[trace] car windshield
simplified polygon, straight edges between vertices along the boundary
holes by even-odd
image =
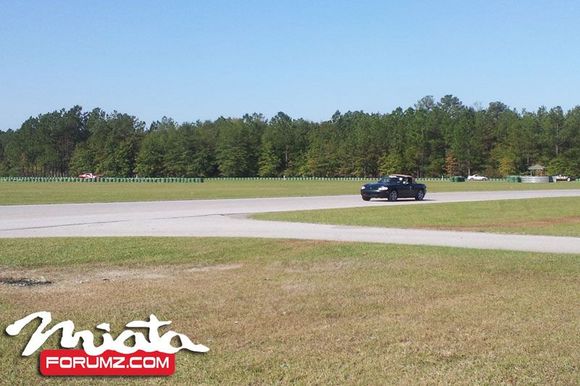
[[[383,177],[377,182],[385,184],[392,183],[396,183],[400,180],[398,178],[392,177]]]

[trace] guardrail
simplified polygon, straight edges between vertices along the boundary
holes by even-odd
[[[553,182],[553,178],[550,176],[524,176],[520,179],[522,183],[546,183]]]
[[[91,183],[203,183],[205,178],[192,178],[168,177],[164,178],[142,177],[129,178],[117,177],[102,177],[92,178],[64,177],[0,177],[0,182],[68,182]]]
[[[135,177],[131,178],[127,177],[99,177],[92,179],[84,179],[76,177],[0,177],[0,182],[73,182],[96,183],[113,183],[117,182],[128,183],[195,183],[229,181],[370,181],[377,180],[377,177],[208,177],[197,177],[193,178],[189,177]],[[512,182],[517,183],[530,177],[522,176],[510,176],[505,178],[491,178],[485,181],[477,181],[478,183],[485,182]],[[450,182],[450,177],[433,177],[431,178],[417,178],[417,182]],[[579,178],[576,182],[580,182]]]
[[[316,181],[367,181],[377,179],[376,177],[209,177],[204,179],[207,181],[303,181],[307,181],[311,180]]]

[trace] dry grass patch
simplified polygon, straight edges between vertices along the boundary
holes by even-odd
[[[127,321],[148,317],[151,312],[173,322],[173,329],[188,335],[212,349],[207,355],[177,354],[177,373],[169,379],[122,379],[124,383],[286,384],[471,383],[573,384],[578,382],[580,312],[578,305],[580,263],[579,256],[461,250],[438,248],[272,240],[259,241],[251,256],[229,256],[229,262],[198,261],[153,263],[131,268],[114,264],[82,264],[70,267],[10,268],[10,273],[25,276],[43,275],[56,283],[50,286],[27,288],[0,286],[1,326],[39,309],[51,311],[56,320],[73,319],[80,330],[107,321],[117,333]],[[0,370],[7,383],[37,382],[36,358],[23,359],[18,355],[27,336],[12,338],[1,336],[0,341]],[[186,254],[196,242],[208,244],[217,240],[169,239],[165,242],[181,244]],[[78,383],[107,383],[111,380],[79,379]],[[57,347],[54,338],[47,347]],[[224,240],[236,244],[240,240]]]

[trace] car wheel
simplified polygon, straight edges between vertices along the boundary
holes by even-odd
[[[425,193],[423,190],[420,190],[416,193],[415,200],[420,201],[422,201],[424,199]]]
[[[394,190],[390,192],[388,196],[388,201],[396,201],[398,197],[398,195],[397,191]]]
[[[362,199],[365,201],[370,201],[370,197],[366,196],[362,196]]]

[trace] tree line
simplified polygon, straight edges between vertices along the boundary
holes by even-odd
[[[424,97],[407,109],[398,108],[389,113],[337,112],[327,121],[317,122],[293,118],[281,112],[269,120],[260,114],[247,114],[242,117],[179,123],[166,117],[149,125],[129,114],[116,112],[108,113],[98,108],[86,112],[79,106],[43,114],[27,119],[18,130],[0,131],[0,175],[17,176],[63,176],[91,172],[108,176],[124,177],[139,176],[143,177],[290,176],[352,176],[369,177],[398,172],[424,177],[459,175],[478,173],[493,177],[527,173],[528,166],[538,163],[545,165],[548,173],[580,176],[580,105],[564,112],[561,107],[541,108],[532,112],[513,109],[500,102],[492,102],[485,109],[466,106],[456,96],[448,95],[437,101],[431,96]]]

